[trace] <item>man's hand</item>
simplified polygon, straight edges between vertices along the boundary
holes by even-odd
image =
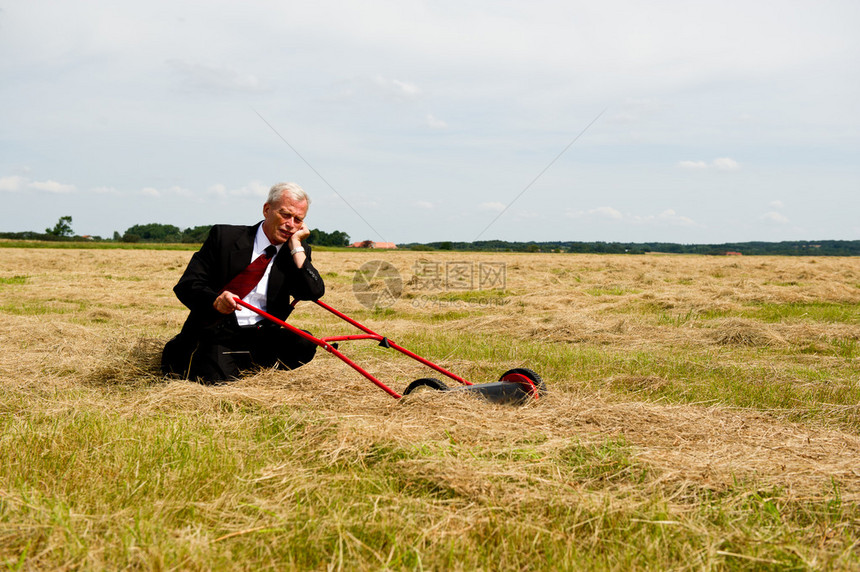
[[[228,291],[224,291],[216,298],[213,304],[214,309],[223,314],[229,314],[237,310],[239,306],[235,301],[236,295]]]
[[[300,227],[289,239],[288,242],[288,246],[290,250],[292,250],[301,246],[301,241],[307,239],[310,235],[310,230],[303,221]]]
[[[302,221],[301,227],[288,239],[287,247],[291,251],[302,246],[300,242],[310,236],[310,231],[306,224]],[[304,266],[306,259],[306,255],[302,250],[292,255],[297,268],[301,268]]]

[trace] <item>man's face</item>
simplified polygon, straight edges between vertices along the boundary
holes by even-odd
[[[279,200],[273,203],[265,203],[263,209],[264,218],[263,229],[267,237],[271,243],[277,245],[285,242],[303,226],[308,207],[307,201],[296,201],[284,193]]]

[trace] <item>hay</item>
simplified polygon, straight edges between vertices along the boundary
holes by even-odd
[[[774,347],[785,346],[786,342],[774,329],[749,319],[732,318],[732,319],[720,320],[712,327],[713,331],[711,336],[715,343],[722,345],[732,345],[756,347]]]
[[[400,445],[431,442],[506,451],[523,443],[553,458],[575,443],[597,443],[620,437],[634,447],[637,460],[653,468],[653,486],[725,488],[739,478],[782,487],[796,495],[817,499],[826,495],[833,478],[839,479],[843,500],[860,498],[860,439],[849,433],[819,426],[789,423],[765,412],[714,406],[673,406],[637,401],[619,402],[619,397],[580,390],[571,380],[548,380],[551,392],[545,399],[521,408],[493,405],[465,395],[422,393],[396,402],[339,361],[321,353],[314,362],[294,372],[265,370],[236,383],[213,387],[161,379],[157,366],[162,344],[177,332],[186,313],[169,291],[191,253],[133,251],[100,253],[6,250],[0,271],[5,275],[28,275],[26,283],[5,288],[16,304],[41,303],[46,315],[28,315],[6,310],[0,326],[0,341],[7,350],[0,357],[0,387],[43,403],[58,388],[81,388],[88,406],[113,409],[130,418],[172,411],[218,412],[230,408],[289,412],[318,420],[331,435],[315,436],[314,445],[332,460],[358,458],[382,437]],[[720,258],[549,256],[512,255],[506,259],[508,304],[464,308],[465,315],[438,321],[428,319],[451,309],[416,307],[401,299],[392,318],[363,314],[362,321],[395,339],[422,330],[429,337],[460,331],[504,335],[506,339],[603,346],[620,351],[654,348],[710,347],[788,348],[811,341],[860,339],[857,324],[762,323],[744,318],[699,319],[707,311],[734,311],[751,301],[829,300],[860,304],[860,261],[819,260],[812,269],[808,259],[746,259],[730,263]],[[514,497],[535,471],[517,473],[516,463],[503,480],[489,478],[499,465],[463,464],[446,457],[436,462],[403,462],[403,471],[409,478],[430,480],[461,495]],[[337,274],[326,300],[347,313],[365,312],[350,292],[351,271],[380,253],[320,253],[315,256],[319,268]],[[428,375],[420,366],[367,352],[359,360],[370,371],[401,390],[409,380]],[[634,374],[608,377],[605,386],[644,397],[659,392],[667,380]],[[311,306],[302,305],[291,320],[320,334],[349,331]],[[419,255],[408,253],[384,254],[406,277]],[[495,261],[495,254],[432,254],[442,260]],[[427,356],[459,372],[471,367],[455,354]],[[649,303],[677,323],[657,325]],[[54,410],[82,406],[70,401],[53,403]],[[545,494],[556,494],[568,484],[554,483]],[[124,393],[121,402],[109,396],[118,390]],[[92,276],[98,277],[99,288],[91,288]],[[781,286],[795,280],[800,286]]]

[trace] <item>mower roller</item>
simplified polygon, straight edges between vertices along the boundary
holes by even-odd
[[[435,390],[447,392],[466,392],[478,395],[491,402],[521,404],[533,399],[537,399],[546,392],[545,384],[537,373],[527,368],[515,368],[504,372],[497,382],[474,384],[422,357],[406,349],[384,336],[380,335],[346,315],[319,300],[314,303],[365,333],[359,334],[318,338],[238,298],[234,298],[235,302],[324,349],[335,356],[390,395],[396,399],[421,390]],[[419,362],[446,377],[459,383],[459,386],[450,387],[438,379],[430,377],[418,379],[409,384],[401,395],[393,390],[342,353],[338,348],[340,341],[371,340],[378,342],[379,346],[388,349],[393,349]]]

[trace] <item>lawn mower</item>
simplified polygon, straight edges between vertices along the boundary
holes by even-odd
[[[380,335],[318,299],[314,303],[365,333],[359,334],[318,338],[238,298],[234,298],[236,303],[281,326],[324,349],[329,353],[334,355],[394,398],[399,399],[404,395],[426,389],[450,392],[463,391],[478,395],[491,402],[502,403],[522,404],[532,399],[537,399],[546,392],[545,384],[537,373],[527,368],[514,368],[503,373],[497,382],[474,384],[418,355],[402,347],[386,337]],[[355,340],[370,340],[377,341],[380,347],[396,350],[462,385],[451,387],[436,378],[428,377],[415,380],[400,395],[339,351],[339,342]]]

